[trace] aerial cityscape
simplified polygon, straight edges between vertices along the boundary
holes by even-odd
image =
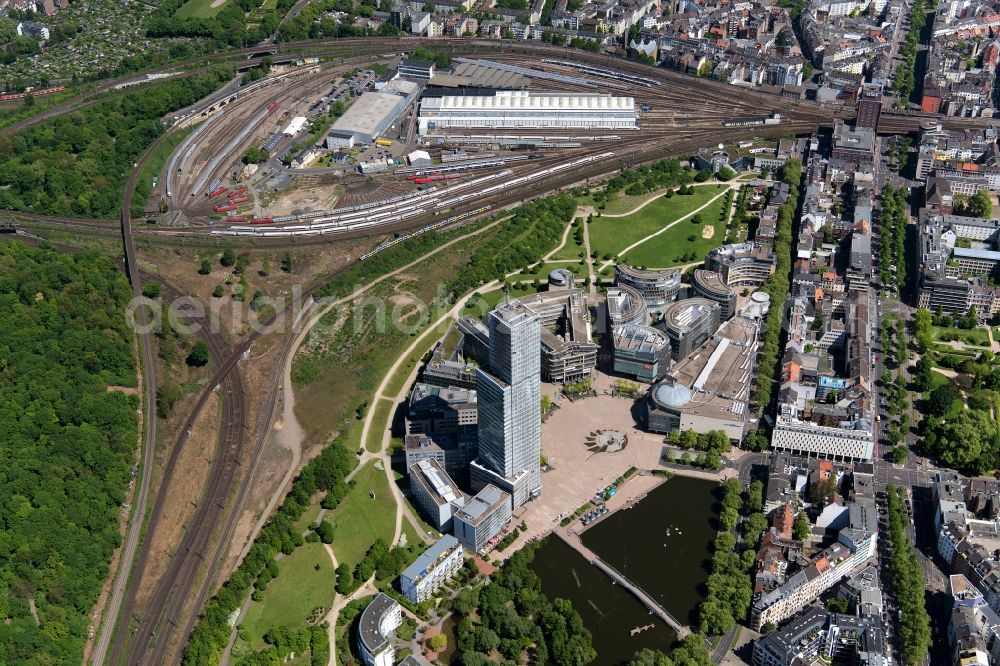
[[[0,0],[0,660],[0,664],[386,666],[893,666],[1000,666],[1000,85],[1000,4],[989,0],[362,0]]]

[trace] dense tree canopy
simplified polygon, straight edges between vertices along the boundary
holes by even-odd
[[[91,609],[107,572],[111,552],[119,544],[118,517],[128,486],[137,438],[134,396],[107,390],[109,385],[135,385],[137,381],[132,355],[132,337],[123,313],[132,292],[112,260],[90,252],[68,256],[49,248],[32,248],[0,242],[0,424],[0,599],[0,615],[10,620],[0,624],[0,664],[80,663]],[[31,616],[30,603],[37,607],[38,622]]]
[[[232,65],[219,65],[200,75],[173,80],[142,88],[121,97],[51,119],[9,137],[0,138],[0,208],[47,214],[102,218],[115,217],[119,212],[124,187],[137,159],[164,130],[159,118],[206,96],[233,75]]]
[[[490,663],[489,655],[496,649],[507,659],[523,664],[525,656],[530,656],[531,663],[541,664],[550,663],[560,666],[582,666],[591,662],[596,657],[590,632],[584,627],[582,619],[567,599],[548,600],[542,591],[540,578],[530,567],[536,546],[530,545],[514,554],[484,587],[474,592],[463,592],[464,598],[455,606],[465,617],[458,625],[459,648],[465,664]]]

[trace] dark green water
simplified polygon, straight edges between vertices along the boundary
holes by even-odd
[[[537,551],[532,567],[541,578],[543,590],[550,599],[561,598],[569,599],[593,635],[593,644],[598,656],[592,666],[614,666],[628,662],[637,651],[643,648],[669,650],[675,639],[675,634],[666,624],[650,615],[646,607],[627,591],[611,582],[610,578],[592,566],[578,553],[557,537],[551,535]],[[651,624],[655,626],[634,636],[629,635],[631,629]]]
[[[717,498],[720,487],[716,482],[677,476],[663,483],[633,508],[617,511],[583,533],[582,540],[587,547],[655,598],[671,615],[683,623],[694,624],[696,607],[702,598],[711,555],[711,546],[717,532]],[[593,575],[602,575],[596,569]]]

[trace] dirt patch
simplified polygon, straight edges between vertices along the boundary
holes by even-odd
[[[107,392],[120,392],[131,395],[140,395],[140,391],[138,387],[116,386],[107,386]]]
[[[267,209],[268,215],[289,215],[307,211],[328,210],[335,208],[343,193],[340,187],[329,185],[296,188],[294,179],[291,188],[277,194],[276,198],[269,202]]]
[[[220,399],[213,393],[196,421],[179,457],[177,465],[178,473],[173,476],[162,515],[152,539],[150,555],[142,582],[137,592],[138,607],[143,608],[167,568],[175,546],[180,542],[185,524],[196,509],[195,504],[200,498],[210,470],[210,460],[215,456],[218,438],[218,424],[220,416]],[[160,454],[164,460],[171,453],[164,449]]]
[[[715,233],[715,229],[713,225],[709,224],[704,224],[702,231],[702,239],[710,239],[714,237]]]
[[[210,6],[212,9],[220,7],[228,1],[226,0],[213,0],[213,1]]]

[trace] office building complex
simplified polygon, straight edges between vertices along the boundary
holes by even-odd
[[[408,467],[411,494],[415,503],[436,529],[443,532],[452,529],[452,519],[454,512],[465,505],[467,498],[457,487],[440,462],[434,459],[424,459]]]
[[[393,666],[395,662],[395,650],[390,640],[391,633],[397,629],[402,622],[401,605],[396,601],[380,591],[362,612],[359,622],[357,635],[358,649],[365,666]]]
[[[747,243],[724,245],[714,249],[706,255],[705,270],[719,273],[726,285],[732,286],[761,287],[774,271],[776,266],[776,260],[771,243],[747,242]],[[762,236],[759,229],[758,239]]]
[[[412,59],[405,59],[400,61],[398,69],[399,76],[409,78],[423,80],[429,80],[433,78],[435,74],[435,63],[431,61],[418,60]]]
[[[464,546],[477,553],[485,551],[498,537],[511,520],[513,509],[511,495],[492,485],[487,485],[462,508],[455,512],[453,528],[455,538]]]
[[[824,425],[807,420],[779,414],[774,427],[771,445],[772,449],[798,455],[822,457],[840,461],[871,461],[874,453],[874,433],[873,424],[869,417],[861,416],[832,425]]]
[[[492,484],[509,493],[515,507],[521,506],[541,491],[540,466],[541,442],[540,397],[540,353],[541,319],[537,313],[517,301],[502,304],[489,314],[489,366],[478,370],[477,385],[479,412],[479,457],[471,466],[472,485],[476,490]]]
[[[441,434],[432,436],[423,434],[404,436],[404,447],[407,468],[423,460],[435,460],[452,476],[458,478],[466,478],[470,464],[478,455],[478,438],[468,439],[461,439],[456,435]]]
[[[651,327],[639,325],[626,325],[613,330],[614,372],[631,376],[640,381],[653,382],[661,380],[670,368],[670,348],[669,340],[663,332]]]
[[[423,553],[408,567],[400,574],[400,590],[412,603],[421,603],[427,599],[449,578],[456,574],[464,564],[463,547],[454,536],[445,535]]]
[[[646,325],[648,314],[646,302],[637,290],[627,285],[621,285],[607,289],[606,304],[609,328],[613,330],[619,326],[632,325]]]
[[[665,331],[671,343],[672,356],[676,361],[684,358],[711,337],[719,327],[721,319],[721,309],[719,303],[703,298],[692,298],[676,302],[668,307],[664,312],[662,321],[659,326]]]
[[[414,387],[409,400],[405,425],[407,435],[424,434],[434,435],[439,434],[457,435],[461,438],[476,438],[478,409],[475,391],[459,388],[445,388],[417,382]]]
[[[647,270],[634,268],[624,264],[617,264],[615,271],[615,285],[620,286],[626,286],[630,287],[639,293],[645,301],[648,309],[652,310],[661,309],[676,298],[681,285],[681,272],[677,269]]]
[[[693,272],[691,288],[695,295],[719,303],[720,309],[720,319],[727,322],[736,312],[736,291],[724,282],[720,273],[698,269]]]
[[[598,346],[592,339],[588,310],[582,290],[561,286],[551,287],[551,275],[549,291],[517,299],[518,302],[539,315],[542,327],[540,333],[541,377],[544,382],[567,383],[588,377],[596,366]],[[482,364],[489,364],[490,332],[486,325],[476,317],[466,316],[459,320],[458,328],[463,334],[463,347],[466,357],[475,359]]]
[[[980,315],[994,315],[1000,312],[1000,291],[988,283],[1000,274],[1000,220],[948,215],[932,215],[926,217],[919,226],[920,273],[918,279],[918,304],[933,311],[941,310],[947,313],[964,313],[974,306]]]
[[[722,429],[733,441],[741,441],[745,433],[750,384],[757,352],[758,323],[741,315],[724,324],[707,342],[704,348],[674,364],[668,377],[650,389],[644,404],[647,429],[652,432],[668,434],[676,430],[694,430],[701,433]]]

